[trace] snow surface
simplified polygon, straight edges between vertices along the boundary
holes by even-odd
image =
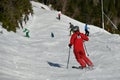
[[[94,64],[94,70],[86,70],[88,69],[81,70],[73,69],[70,67],[74,65],[79,66],[79,65],[76,61],[71,48],[70,53],[70,60],[69,67],[70,68],[66,69],[69,50],[68,46],[70,37],[69,34],[69,22],[74,23],[72,24],[77,25],[80,27],[80,31],[84,33],[84,23],[79,22],[64,15],[61,16],[61,20],[60,21],[56,19],[58,11],[51,10],[46,6],[42,4],[33,1],[31,2],[33,6],[34,14],[32,17],[30,14],[30,19],[27,24],[24,24],[24,28],[25,26],[30,32],[30,38],[25,37],[24,38],[25,34],[22,29],[18,29],[17,33],[16,34],[12,32],[8,32],[2,28],[0,28],[3,32],[3,34],[0,34],[0,80],[120,80],[120,63],[119,65],[120,59],[120,51],[119,53],[120,47],[120,36],[115,34],[111,34],[104,30],[99,28],[92,25],[88,25],[90,28],[90,40],[87,42],[85,42],[86,47],[88,52],[90,56],[89,57],[92,61]],[[51,32],[53,32],[55,37],[53,38],[50,36]]]

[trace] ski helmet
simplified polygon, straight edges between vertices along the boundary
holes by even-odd
[[[74,26],[73,29],[74,33],[76,31],[79,31],[79,26]]]

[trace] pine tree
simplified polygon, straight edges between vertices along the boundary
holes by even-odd
[[[0,18],[1,16],[0,22],[4,23],[2,24],[3,28],[7,29],[8,31],[12,31],[16,32],[16,29],[20,27],[18,24],[19,20],[24,16],[22,15],[27,15],[28,17],[29,13],[33,14],[32,8],[31,4],[29,0],[0,0]]]

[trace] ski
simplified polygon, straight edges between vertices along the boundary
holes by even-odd
[[[90,66],[83,68],[80,66],[72,66],[73,69],[78,69],[85,70],[83,69],[88,70],[94,70],[96,68],[92,67],[88,67]]]
[[[72,68],[77,69],[84,69],[80,66],[72,66]]]

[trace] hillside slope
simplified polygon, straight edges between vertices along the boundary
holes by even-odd
[[[120,73],[119,75],[120,69],[120,63],[119,65],[120,60],[120,56],[119,52],[120,48],[120,36],[111,34],[103,30],[92,25],[89,25],[90,29],[90,40],[87,42],[85,42],[86,47],[88,52],[90,56],[89,57],[93,62],[95,66],[94,65],[94,70],[85,70],[87,69],[81,70],[76,70],[71,68],[71,66],[75,65],[79,65],[76,61],[73,54],[72,50],[71,48],[70,55],[70,60],[69,69],[66,69],[67,64],[68,52],[69,50],[68,45],[70,37],[69,34],[69,22],[71,22],[75,25],[77,25],[80,27],[80,31],[84,33],[84,26],[85,24],[72,19],[64,15],[61,16],[61,20],[60,21],[56,19],[57,15],[57,11],[51,10],[46,6],[39,3],[33,2],[32,2],[34,13],[33,17],[32,15],[30,19],[30,21],[25,25],[23,26],[30,30],[30,38],[24,37],[25,34],[22,31],[24,30],[18,30],[16,34],[12,32],[9,33],[3,29],[3,34],[0,34],[0,46],[1,44],[0,53],[0,80],[119,80],[120,78]],[[54,38],[51,38],[51,32],[53,32],[55,36]]]

